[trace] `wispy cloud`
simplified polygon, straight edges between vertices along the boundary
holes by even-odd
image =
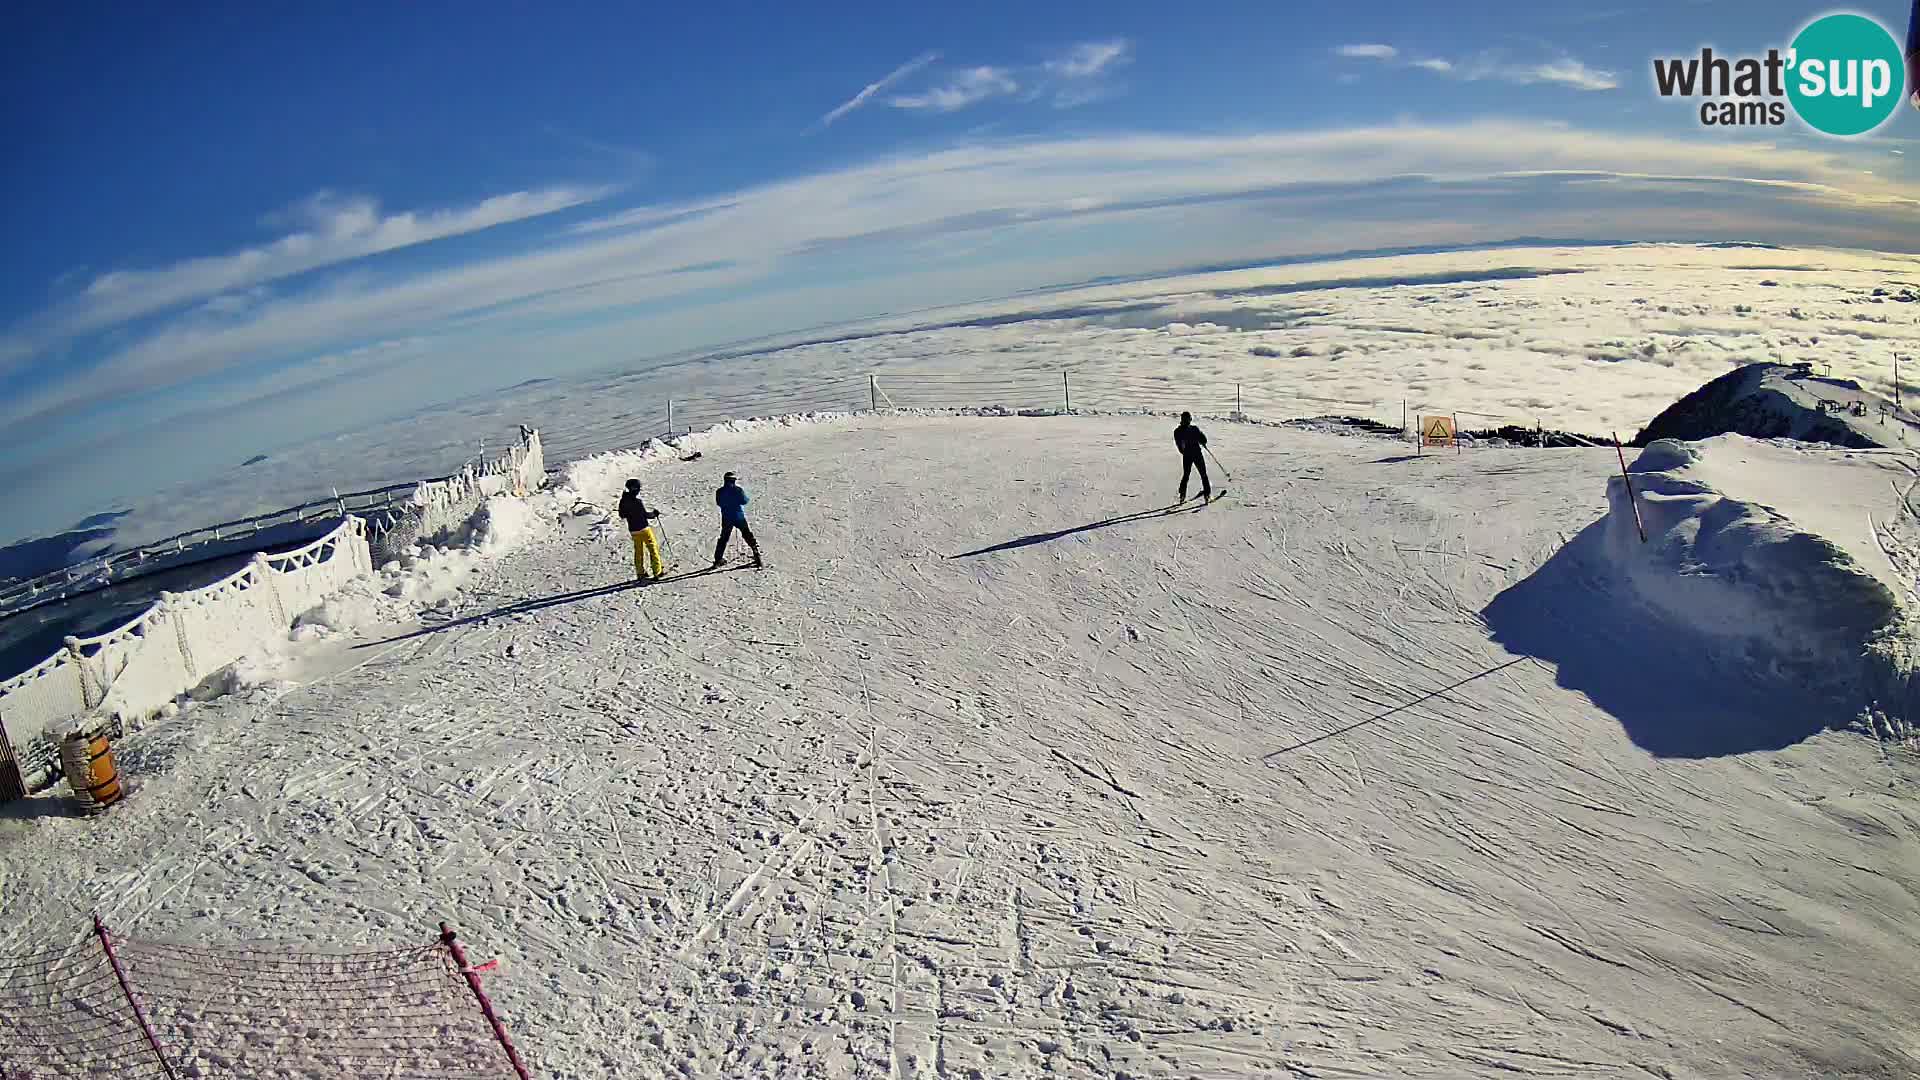
[[[650,172],[658,163],[655,155],[648,151],[609,140],[585,136],[548,124],[544,129],[549,135],[572,144],[615,159],[632,172]]]
[[[1121,91],[1116,87],[1105,84],[1096,85],[1071,85],[1058,88],[1052,95],[1051,102],[1056,109],[1071,109],[1100,102],[1118,96]]]
[[[1047,101],[1056,108],[1073,108],[1116,97],[1123,89],[1111,76],[1132,60],[1133,44],[1125,38],[1111,38],[1077,43],[1038,63],[1022,65],[987,64],[945,71],[924,88],[888,97],[887,104],[897,109],[935,113],[950,113],[998,99],[1016,98],[1024,102]],[[871,86],[830,117],[861,104],[926,65],[919,60]]]
[[[1083,79],[1097,76],[1115,65],[1125,63],[1129,56],[1130,44],[1124,38],[1104,41],[1089,42],[1076,45],[1063,55],[1045,62],[1042,67],[1048,72],[1067,79]]]
[[[1620,84],[1614,72],[1594,68],[1570,57],[1564,57],[1541,64],[1521,65],[1493,64],[1483,69],[1470,69],[1467,78],[1493,78],[1518,84],[1549,83],[1561,85],[1584,91],[1603,91],[1617,88]]]
[[[157,269],[112,271],[95,277],[74,297],[0,337],[0,372],[10,360],[33,353],[50,342],[330,266],[548,214],[602,198],[609,189],[558,187],[498,195],[467,207],[427,212],[384,213],[375,199],[322,192],[263,219],[264,226],[294,230],[269,244],[222,255],[183,260]],[[223,305],[215,304],[209,311],[218,313]]]
[[[222,290],[215,310],[186,310],[153,327],[126,325],[88,346],[85,368],[0,401],[0,430],[22,431],[90,406],[205,378],[256,371],[282,386],[302,357],[340,354],[365,341],[420,338],[418,355],[453,372],[477,347],[513,353],[516,337],[563,320],[611,327],[644,315],[648,348],[658,353],[820,321],[858,317],[897,299],[901,307],[1059,281],[1052,262],[1027,259],[975,268],[964,281],[921,267],[920,247],[933,240],[1047,235],[1043,230],[1114,229],[1151,221],[1157,240],[1101,255],[1108,272],[1139,272],[1166,264],[1164,223],[1178,220],[1181,245],[1198,245],[1191,223],[1212,220],[1221,236],[1242,237],[1275,214],[1310,224],[1296,233],[1350,240],[1368,230],[1429,235],[1412,227],[1430,219],[1484,237],[1527,227],[1549,236],[1596,226],[1584,209],[1600,206],[1639,229],[1714,230],[1716,235],[1761,236],[1790,224],[1841,243],[1877,230],[1883,244],[1920,242],[1915,189],[1889,177],[1864,176],[1852,151],[1629,135],[1536,124],[1484,122],[1210,137],[1138,136],[971,144],[939,152],[888,159],[689,201],[624,209],[520,252],[372,277],[348,273],[279,292]],[[632,353],[631,328],[603,335],[611,355],[567,358],[580,367]],[[856,267],[870,284],[855,290],[832,276]],[[1680,198],[1688,202],[1662,219],[1654,214]],[[1385,207],[1400,207],[1403,220],[1383,219]],[[1697,206],[1721,207],[1708,222]],[[544,336],[535,353],[554,355]]]
[[[1438,57],[1427,57],[1402,61],[1400,51],[1392,46],[1380,44],[1344,45],[1335,50],[1338,55],[1349,58],[1372,60],[1416,68],[1465,81],[1495,80],[1519,85],[1552,84],[1584,91],[1602,91],[1616,89],[1620,84],[1614,72],[1593,67],[1566,54],[1560,54],[1544,61],[1516,62],[1498,52],[1483,52],[1472,57],[1455,60]]]
[[[943,84],[917,94],[894,96],[888,103],[898,109],[948,112],[959,110],[992,98],[1013,95],[1021,87],[1008,69],[991,66],[978,66],[956,72]]]
[[[940,54],[934,51],[929,51],[897,67],[877,81],[868,84],[854,96],[820,118],[811,130],[823,129],[852,112],[864,106],[872,99],[937,60]]]
[[[1060,109],[1076,108],[1119,96],[1123,87],[1111,76],[1132,60],[1132,45],[1125,38],[1079,43],[1060,55],[1041,64],[1039,93],[1048,95],[1054,107]]]

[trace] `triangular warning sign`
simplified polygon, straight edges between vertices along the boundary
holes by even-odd
[[[1457,428],[1455,420],[1451,416],[1443,415],[1421,416],[1419,423],[1419,444],[1426,446],[1457,446]]]

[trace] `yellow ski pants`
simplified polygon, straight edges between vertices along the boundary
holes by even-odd
[[[655,529],[649,528],[630,533],[633,541],[635,573],[637,577],[650,577],[658,578],[664,574],[665,566]],[[646,562],[650,562],[652,567],[650,575],[646,567]]]

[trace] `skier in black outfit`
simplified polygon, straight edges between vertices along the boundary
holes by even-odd
[[[1189,476],[1197,468],[1203,488],[1203,500],[1211,501],[1211,486],[1204,458],[1204,449],[1207,444],[1207,437],[1199,427],[1193,424],[1190,413],[1183,412],[1174,433],[1174,441],[1182,456],[1183,467],[1179,490],[1179,502],[1186,502]]]

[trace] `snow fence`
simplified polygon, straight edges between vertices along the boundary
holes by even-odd
[[[444,544],[465,528],[475,512],[487,498],[499,494],[526,495],[541,488],[545,477],[545,455],[539,431],[522,427],[520,443],[500,458],[468,467],[451,477],[418,483],[409,499],[368,515],[369,541],[376,564],[382,564],[421,544]]]
[[[91,715],[100,719],[145,717],[268,639],[284,636],[293,619],[354,579],[373,571],[366,524],[351,516],[326,535],[294,551],[273,555],[257,554],[247,566],[220,581],[190,592],[161,594],[160,600],[123,626],[97,637],[68,639],[67,648],[0,686],[0,738],[10,746],[29,791],[45,785],[56,772],[59,741],[79,717]]]
[[[1769,448],[1737,436],[1724,436],[1698,444],[1659,439],[1646,448],[1623,475],[1609,479],[1606,552],[1639,602],[1650,611],[1704,641],[1719,658],[1777,683],[1797,686],[1856,708],[1882,738],[1908,738],[1914,731],[1910,704],[1916,681],[1916,624],[1906,603],[1863,561],[1868,557],[1858,537],[1826,535],[1753,498],[1736,498],[1710,480],[1709,458]],[[1634,503],[1648,539],[1641,541]]]
[[[382,950],[320,954],[287,947],[178,945],[121,938],[96,919],[91,933],[32,956],[0,957],[0,1077],[45,1080],[238,1076],[320,1080],[344,1077],[526,1078],[529,1074],[480,986],[480,974],[449,928],[433,944]]]
[[[451,530],[457,529],[486,496],[502,492],[525,493],[539,488],[545,475],[545,456],[539,431],[522,426],[519,443],[501,457],[469,464],[452,476],[341,494],[261,515],[206,526],[138,547],[99,556],[32,578],[0,584],[0,615],[14,614],[176,568],[296,540],[329,521],[355,514],[369,524],[369,540],[381,562],[419,542],[438,543]]]

